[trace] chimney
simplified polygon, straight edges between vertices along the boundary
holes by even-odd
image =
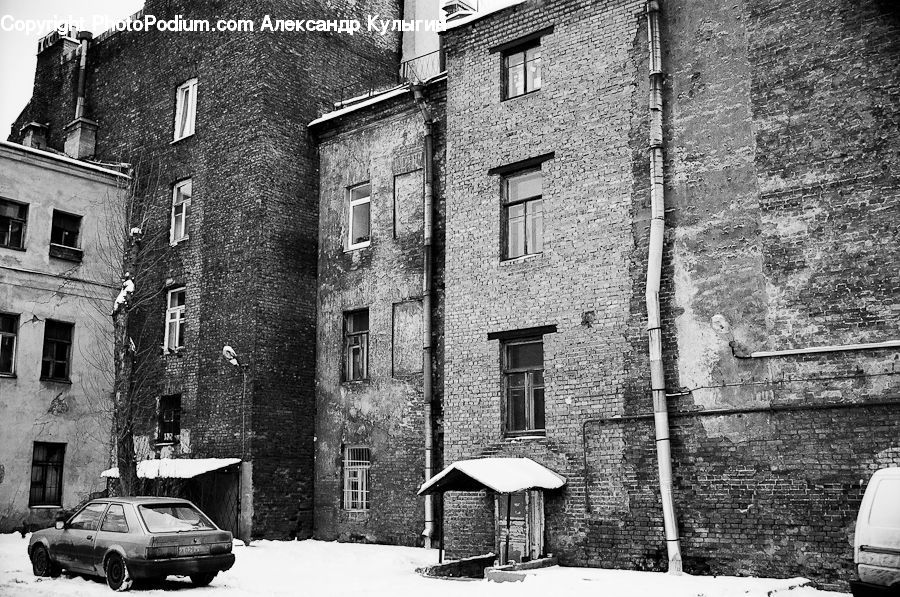
[[[27,123],[21,127],[20,131],[22,135],[22,145],[42,150],[47,148],[47,135],[48,125],[32,121]]]
[[[94,156],[96,145],[96,132],[98,128],[97,123],[84,117],[86,67],[89,43],[93,35],[87,31],[79,31],[76,38],[80,43],[80,62],[78,74],[78,93],[74,120],[64,127],[66,133],[64,150],[67,155],[76,159],[82,159]]]

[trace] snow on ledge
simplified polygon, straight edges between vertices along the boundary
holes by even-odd
[[[206,458],[204,459],[163,459],[145,460],[138,463],[137,468],[138,477],[147,479],[166,478],[178,478],[182,479],[191,478],[241,462],[240,458]],[[104,471],[99,476],[107,478],[119,478],[118,466]]]
[[[365,107],[370,106],[407,93],[409,92],[410,88],[409,84],[404,84],[373,96],[368,99],[325,114],[309,123],[308,128],[324,122],[337,118]]]
[[[486,488],[499,493],[513,493],[527,489],[556,489],[562,487],[566,482],[565,478],[529,458],[493,457],[458,461],[452,464],[423,484],[417,493],[420,495],[437,492],[458,490],[475,491]]]

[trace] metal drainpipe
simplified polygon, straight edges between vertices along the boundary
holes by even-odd
[[[650,162],[651,220],[646,292],[646,301],[648,316],[648,342],[660,489],[670,573],[679,574],[683,571],[672,485],[672,469],[664,370],[662,355],[661,326],[659,295],[665,222],[662,120],[662,89],[663,75],[661,61],[661,43],[659,27],[659,3],[655,0],[648,0],[646,7],[650,60],[649,78],[650,82],[649,114],[650,118],[650,142],[649,146]]]
[[[433,463],[432,401],[433,397],[432,361],[432,325],[431,316],[432,312],[433,284],[432,280],[433,266],[432,244],[433,240],[433,169],[432,165],[433,155],[433,117],[429,106],[423,94],[423,86],[415,83],[412,88],[416,102],[422,113],[424,124],[424,207],[423,271],[423,386],[425,438],[425,457],[424,478],[426,482],[432,477]],[[435,529],[434,520],[434,498],[430,494],[425,496],[425,526],[422,534],[432,547]]]
[[[82,118],[84,113],[85,93],[86,68],[89,42],[92,38],[92,33],[87,31],[78,31],[77,38],[81,43],[81,53],[78,80],[77,99],[75,116],[75,120]]]

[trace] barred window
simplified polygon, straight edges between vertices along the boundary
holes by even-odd
[[[361,512],[368,511],[370,507],[369,494],[370,449],[368,447],[346,446],[344,452],[343,469],[344,473],[343,496],[343,509],[351,512]]]
[[[66,443],[53,443],[35,442],[33,446],[33,452],[32,469],[29,502],[29,506],[44,506],[48,505],[61,506],[61,501],[64,455]]]

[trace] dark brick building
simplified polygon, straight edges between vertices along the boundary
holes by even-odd
[[[395,80],[399,58],[399,34],[305,34],[294,32],[244,33],[238,32],[108,32],[89,42],[84,117],[97,124],[95,150],[79,157],[132,164],[147,218],[143,238],[156,238],[157,246],[136,284],[151,302],[146,321],[131,322],[142,365],[143,396],[153,404],[164,396],[167,413],[180,411],[180,427],[168,428],[164,437],[155,411],[144,419],[138,443],[140,456],[240,457],[252,463],[252,500],[242,506],[246,515],[252,506],[253,535],[271,537],[310,536],[312,529],[315,403],[314,374],[318,221],[315,151],[305,128],[346,85],[362,80]],[[32,121],[45,125],[46,147],[63,151],[67,126],[75,114],[80,54],[76,40],[58,39],[39,54],[34,96],[13,128],[11,140],[23,140],[22,126]],[[301,13],[339,18],[361,18],[354,2],[270,1],[247,3],[148,0],[143,11],[162,20],[180,15],[189,19],[293,19]],[[367,7],[389,19],[400,17],[396,1],[370,2]],[[182,210],[188,213],[186,238],[170,236],[170,226]],[[245,367],[233,367],[221,357],[224,344],[232,346]],[[185,324],[174,341],[168,334],[168,314]],[[196,104],[193,124],[183,119],[182,102]],[[176,213],[176,207],[186,196],[190,202]],[[193,188],[178,190],[189,179]]]
[[[184,351],[160,359],[160,396],[180,393],[191,454],[227,457],[240,451],[241,374],[218,356],[224,343],[249,359],[255,534],[307,536],[313,519],[319,537],[416,544],[423,528],[423,501],[413,495],[424,477],[425,428],[433,430],[434,469],[466,458],[528,456],[567,478],[562,490],[516,497],[514,551],[524,558],[551,551],[564,564],[661,570],[667,566],[651,400],[645,299],[652,210],[648,144],[661,136],[666,200],[661,293],[664,366],[671,434],[675,508],[686,572],[806,577],[837,587],[852,577],[852,529],[864,487],[873,470],[900,463],[898,352],[900,177],[900,13],[885,1],[744,0],[730,4],[665,0],[661,8],[663,130],[650,127],[651,67],[644,1],[527,0],[496,12],[460,21],[442,36],[447,71],[422,91],[433,115],[434,272],[425,276],[425,165],[423,117],[407,84],[354,103],[328,104],[344,97],[341,87],[375,73],[389,88],[397,69],[397,38],[376,36],[280,36],[111,36],[92,43],[87,116],[100,122],[96,151],[104,160],[131,161],[148,153],[165,174],[165,185],[150,198],[169,206],[173,183],[194,179],[190,241],[165,251],[153,283],[160,289],[155,344],[161,344],[166,290],[185,285],[188,324]],[[506,505],[489,493],[450,493],[442,516],[448,556],[466,556],[499,550]],[[74,88],[74,56],[60,60],[60,44],[42,53],[34,100],[20,121],[50,121],[48,143],[59,150]],[[171,144],[176,88],[193,78],[198,80],[197,132]],[[430,321],[434,363],[429,373],[416,358]],[[424,308],[423,276],[435,287],[433,308]],[[434,386],[428,422],[427,372]],[[259,13],[283,8],[270,1]]]

